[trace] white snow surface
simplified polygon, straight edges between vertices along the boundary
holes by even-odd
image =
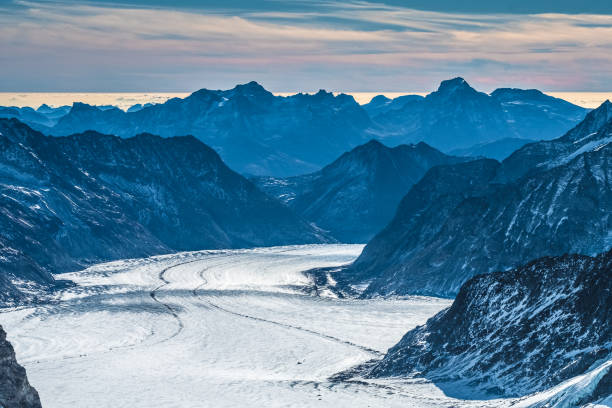
[[[181,407],[452,407],[508,406],[516,400],[463,401],[450,398],[432,383],[423,379],[366,380],[362,382],[330,382],[329,376],[381,355],[407,332],[450,304],[450,300],[422,297],[411,297],[400,299],[348,300],[311,296],[300,290],[312,283],[303,271],[313,268],[337,266],[351,262],[362,250],[362,245],[311,245],[237,250],[201,251],[106,263],[58,277],[75,281],[78,285],[63,291],[53,303],[30,308],[6,309],[0,315],[0,320],[15,348],[18,360],[26,368],[30,382],[39,392],[44,407]]]

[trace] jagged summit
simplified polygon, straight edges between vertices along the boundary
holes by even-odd
[[[53,111],[53,108],[46,104],[47,103],[42,103],[44,104],[40,105],[38,109],[35,109],[39,112],[40,112],[44,113]]]
[[[249,97],[261,97],[265,98],[269,97],[273,97],[273,94],[267,90],[261,85],[257,81],[252,81],[245,84],[240,84],[235,86],[232,90],[226,93],[233,93],[244,96]]]
[[[74,102],[72,105],[70,112],[71,113],[81,112],[96,111],[99,109],[94,106],[83,102]]]
[[[475,91],[475,89],[470,86],[466,80],[460,77],[458,77],[451,79],[442,81],[439,86],[436,92],[440,94],[452,94],[459,91]]]
[[[437,90],[426,97],[418,95],[406,95],[391,99],[381,95],[364,105],[359,105],[351,95],[334,93],[323,90],[313,94],[301,93],[285,97],[275,96],[254,80],[225,90],[201,89],[184,98],[173,98],[153,106],[136,105],[126,111],[76,103],[70,108],[56,108],[48,113],[16,109],[0,109],[0,117],[16,117],[48,135],[64,136],[92,129],[122,137],[130,137],[138,133],[147,132],[165,137],[191,134],[214,148],[233,169],[245,174],[284,177],[317,171],[343,153],[375,137],[388,145],[410,144],[422,141],[445,152],[507,138],[549,140],[565,133],[583,119],[587,111],[580,107],[543,95],[531,90],[521,93],[517,90],[505,91],[513,94],[508,101],[474,90],[461,76],[441,82]]]
[[[588,113],[583,121],[570,131],[562,138],[559,140],[567,140],[576,141],[593,135],[606,124],[612,120],[612,103],[608,100],[606,100],[597,108]]]

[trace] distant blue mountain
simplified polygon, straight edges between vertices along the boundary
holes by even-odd
[[[138,111],[124,112],[118,109],[101,110],[91,106],[75,104],[69,114],[45,132],[58,136],[82,132],[92,129],[104,133],[127,137],[146,131],[166,137],[181,135],[193,135],[213,147],[232,168],[242,173],[277,175],[293,175],[317,170],[334,159],[343,152],[368,140],[365,130],[370,127],[370,120],[366,112],[348,95],[335,95],[322,91],[313,95],[299,94],[288,97],[276,97],[256,83],[252,82],[226,91],[200,90],[183,99],[175,98],[161,104],[145,107]]]
[[[422,142],[415,145],[401,145],[391,148],[373,140],[346,153],[320,171],[306,175],[286,178],[261,177],[253,179],[261,189],[284,202],[298,214],[329,233],[341,242],[354,243],[363,243],[368,241],[391,220],[401,199],[409,190],[431,167],[444,164],[451,164],[468,161],[464,158],[448,156]]]
[[[71,106],[63,106],[56,108],[44,104],[35,110],[30,107],[0,107],[0,118],[15,118],[36,128],[45,129],[54,126],[58,121],[61,118],[70,112]]]
[[[442,82],[437,91],[425,96],[407,95],[391,100],[382,96],[375,97],[370,103],[361,106],[349,95],[336,95],[323,91],[313,95],[301,94],[285,97],[275,96],[255,82],[237,86],[229,90],[200,90],[183,99],[174,98],[162,104],[130,108],[128,113],[116,108],[98,107],[77,103],[60,119],[28,119],[15,112],[4,117],[16,117],[47,134],[58,136],[80,133],[89,130],[126,137],[146,132],[166,137],[192,135],[214,148],[231,168],[245,174],[284,177],[310,173],[321,169],[343,153],[372,139],[377,139],[389,146],[422,142],[445,152],[504,139],[551,139],[569,130],[581,120],[588,110],[532,90],[500,89],[489,95],[474,90],[461,78]]]
[[[376,125],[374,133],[388,144],[425,142],[445,152],[504,139],[530,139],[541,140],[554,138],[570,129],[582,120],[588,110],[559,99],[548,96],[536,90],[498,89],[489,95],[475,90],[462,78],[455,78],[441,83],[437,91],[431,93],[424,98],[413,97],[407,100],[401,99],[386,102],[380,98],[374,100],[367,105],[373,121]]]

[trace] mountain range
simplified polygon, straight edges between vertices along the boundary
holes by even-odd
[[[182,135],[193,135],[215,149],[230,167],[242,173],[280,175],[293,175],[316,170],[350,148],[367,141],[366,131],[371,125],[368,115],[351,96],[341,94],[336,96],[323,90],[313,95],[299,94],[288,97],[275,96],[254,81],[226,91],[200,90],[183,99],[175,98],[164,103],[145,107],[137,111],[125,112],[117,108],[104,110],[80,103],[74,104],[70,112],[52,127],[40,130],[56,136],[73,134],[90,130],[127,137],[143,132],[147,132],[167,137]]]
[[[541,258],[513,270],[475,276],[462,286],[452,305],[405,335],[400,342],[391,348],[383,359],[368,367],[363,374],[369,377],[423,376],[435,382],[447,395],[463,398],[519,397],[557,387],[547,392],[545,402],[528,406],[581,406],[612,394],[612,280],[609,275],[612,268],[612,251],[594,257],[574,255]],[[580,382],[572,379],[586,377]]]
[[[43,128],[43,129],[54,126],[61,118],[69,113],[72,107],[68,106],[61,106],[56,108],[43,104],[37,110],[30,107],[0,107],[0,118],[15,118],[21,121],[21,122],[30,124],[30,126]]]
[[[422,294],[453,297],[465,281],[476,274],[510,269],[536,258],[571,253],[590,255],[608,250],[612,244],[612,221],[609,210],[612,206],[612,190],[609,183],[612,178],[612,103],[606,102],[597,109],[589,113],[583,122],[558,139],[527,144],[502,162],[486,159],[432,168],[403,198],[392,221],[368,243],[361,255],[347,271],[347,276],[355,283],[369,283],[363,296],[398,294]]]
[[[463,78],[455,78],[441,83],[437,91],[431,93],[423,98],[409,98],[401,97],[387,102],[386,109],[381,108],[379,97],[363,107],[370,112],[380,136],[387,144],[425,142],[445,152],[460,148],[467,148],[473,145],[511,138],[543,140],[551,139],[565,132],[582,120],[587,110],[560,99],[546,95],[539,91],[503,88],[495,90],[490,95],[473,89]]]
[[[351,96],[343,94],[336,95],[322,90],[315,94],[300,94],[284,97],[273,95],[254,81],[228,90],[200,90],[183,99],[173,98],[162,104],[136,106],[126,112],[113,107],[96,107],[77,102],[62,117],[56,117],[66,109],[60,107],[56,113],[46,112],[51,108],[1,108],[0,117],[15,117],[47,135],[64,136],[92,130],[122,137],[130,137],[144,132],[166,137],[193,135],[216,150],[231,168],[243,174],[282,177],[300,175],[317,171],[344,153],[374,138],[390,146],[423,142],[444,152],[509,138],[534,139],[551,139],[570,129],[582,119],[588,110],[534,90],[498,89],[489,95],[475,90],[461,77],[440,83],[438,90],[426,96],[407,95],[391,100],[382,96],[375,97],[370,103],[361,106]]]
[[[2,253],[0,260],[4,303],[20,301],[31,284],[54,285],[51,273],[73,270],[94,262],[116,259],[147,256],[174,251],[327,242],[329,238],[293,213],[290,209],[263,193],[251,182],[228,168],[213,150],[193,137],[164,138],[147,134],[124,139],[91,131],[66,137],[47,137],[14,119],[0,119],[0,246]]]
[[[253,180],[264,191],[284,202],[300,216],[328,232],[339,241],[349,243],[358,243],[367,242],[391,220],[401,199],[409,190],[430,168],[438,165],[464,162],[468,159],[446,155],[422,142],[415,145],[400,145],[393,148],[388,147],[377,141],[373,140],[344,154],[321,170],[307,175],[284,178],[262,177]]]

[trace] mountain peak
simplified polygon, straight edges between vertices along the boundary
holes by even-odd
[[[333,97],[333,93],[329,92],[324,89],[319,89],[319,91],[313,96],[320,99],[328,97]]]
[[[452,79],[446,80],[441,82],[437,91],[438,93],[449,94],[453,93],[457,91],[468,90],[474,90],[462,77],[457,77]]]
[[[234,89],[235,91],[245,95],[259,95],[263,94],[268,95],[273,95],[256,81],[250,81],[249,83],[236,85]]]
[[[70,111],[70,113],[83,112],[99,111],[100,110],[96,107],[82,102],[74,102]]]
[[[371,139],[371,140],[364,144],[355,148],[355,150],[359,149],[361,146],[361,148],[374,149],[387,148],[384,144],[379,141],[375,139]]]
[[[589,114],[602,119],[600,120],[602,120],[606,122],[612,119],[612,103],[608,99],[602,103],[599,107],[593,110],[593,111]]]
[[[610,121],[612,121],[612,103],[608,100],[606,100],[597,108],[588,113],[584,120],[578,125],[567,133],[564,137],[573,140],[583,138],[592,133],[597,132]]]
[[[49,112],[53,110],[50,106],[45,103],[44,103],[36,110],[39,112],[40,112],[44,113]]]

